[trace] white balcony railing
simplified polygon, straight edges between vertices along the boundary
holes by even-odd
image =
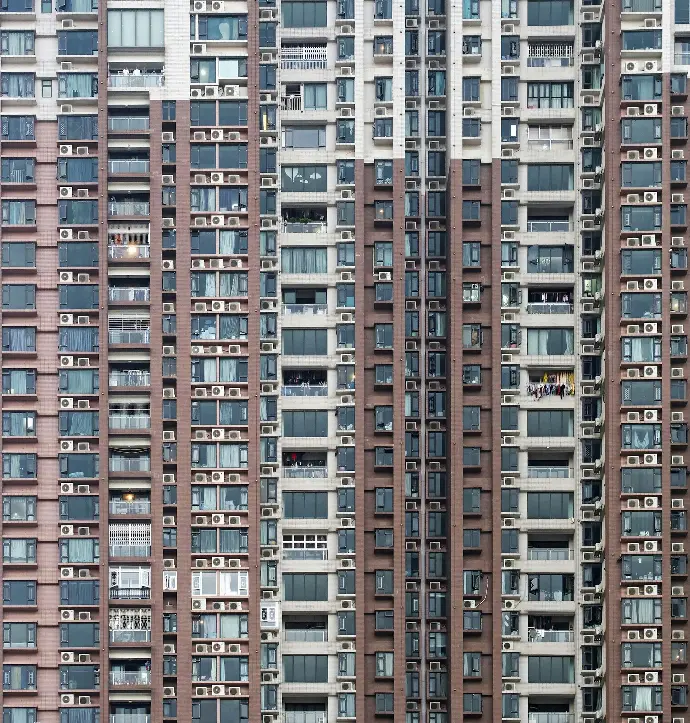
[[[290,95],[288,96],[281,96],[281,106],[282,110],[287,111],[302,111],[302,95]]]
[[[326,315],[328,312],[328,304],[282,304],[282,312],[287,315],[291,314],[314,315]]]
[[[140,287],[109,287],[108,292],[109,301],[114,302],[150,302],[150,288]]]
[[[112,259],[125,259],[150,258],[150,246],[147,245],[131,244],[125,245],[110,245],[108,248],[108,256]]]
[[[574,632],[571,630],[548,630],[532,628],[528,628],[528,641],[538,643],[572,643],[574,640]]]
[[[108,118],[108,127],[110,131],[147,131],[150,127],[150,120],[148,116],[141,116],[123,117],[118,116]]]
[[[121,371],[115,372],[113,371],[109,373],[109,387],[149,387],[151,382],[151,377],[150,372],[141,370],[131,370],[129,371]]]
[[[110,514],[115,515],[150,514],[151,510],[151,502],[147,500],[134,501],[117,500],[109,502],[109,507]]]
[[[146,201],[114,201],[108,203],[108,213],[110,217],[123,216],[149,216],[150,212],[150,204]]]
[[[110,671],[110,684],[114,686],[137,686],[150,685],[151,677],[150,671],[144,669],[139,671]]]
[[[118,714],[111,714],[109,717],[109,723],[151,723],[151,716],[148,714],[131,714],[122,713]]]
[[[284,385],[282,388],[282,396],[286,396],[295,397],[299,396],[306,397],[323,397],[328,396],[328,388],[327,384],[315,386],[307,384],[302,384],[298,385]]]
[[[150,429],[151,425],[151,417],[147,414],[109,414],[109,428],[115,430],[139,430]]]
[[[569,478],[573,477],[573,471],[570,467],[554,466],[537,466],[533,467],[528,467],[528,478],[538,478],[543,479],[554,478],[558,479]]]
[[[328,634],[326,629],[284,629],[284,640],[287,642],[328,642]]]
[[[536,303],[527,303],[527,312],[530,314],[572,314],[574,308],[572,303],[566,302],[536,302]]]
[[[121,173],[129,173],[144,174],[149,172],[150,168],[150,160],[130,160],[122,159],[120,160],[109,160],[108,163],[109,172],[114,174]]]
[[[310,467],[304,466],[294,466],[292,467],[283,467],[283,476],[286,478],[326,478],[328,473],[327,466],[314,466]]]
[[[573,550],[565,548],[528,548],[528,560],[537,561],[567,561],[573,559]]]
[[[283,47],[280,54],[281,68],[295,70],[325,69],[327,66],[327,50],[326,46],[294,46],[292,47]]]
[[[108,75],[108,87],[113,88],[142,88],[163,87],[165,84],[165,78],[163,74],[154,73],[142,74],[137,74],[136,71],[132,73],[121,73]]]

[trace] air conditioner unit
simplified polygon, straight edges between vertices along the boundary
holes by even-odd
[[[644,148],[643,154],[645,159],[657,159],[658,155],[658,149],[653,147]]]

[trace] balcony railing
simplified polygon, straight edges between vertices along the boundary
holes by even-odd
[[[108,129],[111,131],[147,131],[150,127],[150,119],[146,116],[133,116],[131,117],[110,117],[108,120]]]
[[[110,501],[109,506],[110,514],[115,515],[151,514],[151,504],[150,500],[132,501],[116,500],[118,501]]]
[[[572,643],[574,640],[574,634],[572,630],[549,630],[530,628],[528,630],[528,642],[559,643]]]
[[[151,716],[148,714],[128,714],[123,713],[119,714],[111,714],[109,717],[109,723],[151,723]]]
[[[327,225],[325,222],[317,221],[306,222],[292,221],[283,221],[283,233],[325,233],[327,229]]]
[[[676,52],[674,55],[674,60],[676,65],[690,65],[690,52]]]
[[[574,309],[573,303],[563,302],[555,302],[551,303],[547,302],[538,302],[536,303],[527,303],[527,312],[530,314],[572,314]]]
[[[281,96],[281,106],[282,110],[287,111],[302,111],[302,96],[300,95]]]
[[[284,640],[287,642],[328,642],[328,634],[326,629],[284,629]]]
[[[127,330],[109,329],[109,343],[114,344],[150,344],[150,329],[140,330]]]
[[[528,713],[528,723],[574,723],[574,715],[569,713],[556,712],[552,713],[544,712],[539,713]]]
[[[115,456],[109,458],[109,470],[113,472],[149,472],[151,468],[150,457],[119,456]]]
[[[116,430],[137,430],[150,429],[151,425],[151,417],[147,414],[109,414],[109,428]]]
[[[298,561],[323,561],[328,560],[328,549],[283,549],[282,555],[283,560]]]
[[[109,592],[110,600],[149,600],[151,596],[151,589],[146,587],[136,588],[127,588],[111,587]]]
[[[283,467],[283,476],[286,478],[326,478],[328,475],[328,468],[325,466],[314,466],[310,467],[304,466],[294,466],[292,467]]]
[[[328,396],[328,387],[325,383],[323,386],[314,386],[307,384],[302,384],[300,385],[284,385],[282,388],[282,396],[288,396],[295,397],[299,396],[306,397],[321,397]]]
[[[150,203],[145,201],[123,201],[119,202],[115,201],[108,204],[108,213],[110,217],[123,216],[140,216],[145,217],[150,215]]]
[[[328,304],[282,304],[282,310],[284,314],[293,314],[316,315],[324,315],[328,313]]]
[[[127,73],[129,74],[121,73],[123,74],[110,74],[108,77],[108,87],[113,88],[140,88],[163,87],[165,84],[165,78],[163,74],[152,74],[154,73],[145,74]]]
[[[573,470],[568,467],[555,466],[547,467],[538,466],[534,467],[528,467],[528,478],[541,478],[539,479],[556,478],[560,479],[567,478],[571,478],[573,475]]]
[[[528,56],[527,61],[527,67],[539,67],[543,68],[550,67],[568,67],[574,65],[574,59],[572,56],[546,57]]]
[[[150,258],[150,245],[128,244],[125,245],[110,245],[108,248],[108,256],[112,259],[125,259]]]
[[[109,172],[114,174],[121,173],[129,173],[144,174],[150,171],[150,160],[126,160],[109,160],[108,163]]]
[[[527,143],[529,147],[535,150],[542,150],[546,151],[557,150],[555,151],[573,149],[573,142],[572,138],[527,138]]]
[[[110,684],[113,686],[140,686],[149,685],[151,680],[151,675],[149,670],[142,670],[138,671],[110,671]]]
[[[281,66],[282,69],[306,70],[315,69],[323,69],[327,68],[327,48],[324,46],[298,46],[296,47],[283,47],[280,54]]]
[[[309,711],[288,711],[283,714],[283,723],[327,723],[327,715],[325,712]]]
[[[132,287],[109,287],[108,291],[109,301],[114,302],[150,302],[150,288]]]
[[[109,545],[109,554],[114,557],[148,557],[151,553],[151,546],[142,544],[138,545]]]
[[[151,374],[147,371],[132,370],[132,371],[109,372],[109,387],[149,387],[151,382]]]
[[[573,559],[573,552],[571,549],[563,548],[528,548],[528,560],[539,561],[565,561]]]
[[[534,233],[546,233],[567,232],[571,230],[571,224],[567,221],[527,221],[527,232]]]
[[[151,630],[110,630],[110,642],[115,643],[146,643],[151,641]]]

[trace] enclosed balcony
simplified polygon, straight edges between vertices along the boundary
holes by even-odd
[[[560,233],[572,231],[572,226],[569,213],[565,212],[556,212],[546,213],[528,209],[527,226],[526,230],[530,233]]]
[[[312,561],[321,561],[328,560],[328,540],[327,535],[307,534],[284,534],[282,542],[282,560],[289,560]]]
[[[151,469],[151,460],[149,450],[141,450],[130,448],[124,448],[126,449],[114,450],[110,453],[109,462],[109,470],[112,472],[118,472],[122,473],[129,472],[135,472],[148,473]]]
[[[528,459],[528,478],[535,479],[565,479],[573,477],[572,461],[567,458],[562,458],[542,456],[530,455]]]
[[[283,634],[285,642],[306,643],[323,643],[328,641],[328,627],[327,616],[310,616],[309,618],[297,616],[283,616]]]
[[[327,703],[308,703],[290,702],[284,704],[284,710],[282,723],[328,723],[327,708]]]
[[[149,194],[134,194],[114,194],[110,196],[108,207],[108,214],[109,218],[125,217],[149,217],[150,211]]]
[[[110,568],[110,584],[109,595],[111,600],[148,600],[151,596],[151,571],[149,566],[118,566]]]
[[[122,152],[110,151],[108,155],[108,172],[112,175],[141,175],[148,174],[150,170],[150,162],[148,152],[141,150],[134,152]]]
[[[137,302],[148,303],[150,300],[150,289],[147,277],[131,278],[125,280],[111,279],[109,282],[108,294],[109,302],[118,303]]]
[[[530,314],[569,314],[573,313],[573,305],[574,295],[572,289],[554,289],[542,290],[533,288],[529,288],[527,294],[527,312]]]
[[[327,294],[327,288],[320,288],[307,287],[303,288],[292,288],[288,289],[284,288],[282,292],[283,302],[282,309],[284,314],[289,315],[295,314],[306,315],[325,315],[328,313]]]
[[[111,661],[111,666],[109,680],[111,687],[127,687],[146,686],[150,685],[151,679],[150,661],[141,662],[135,661],[120,662]]]
[[[113,705],[109,718],[109,723],[151,723],[151,717],[150,712],[145,713],[140,711],[149,710],[150,705]]]
[[[552,398],[562,399],[575,394],[575,387],[574,372],[563,370],[559,371],[555,371],[530,373],[525,392],[534,400],[538,400]]]
[[[151,608],[111,608],[109,612],[109,638],[111,643],[147,643],[151,641]]]
[[[527,62],[528,67],[547,68],[559,68],[572,66],[574,63],[574,48],[573,43],[565,42],[529,42]]]
[[[137,387],[146,388],[150,387],[151,379],[151,375],[148,367],[142,366],[138,368],[133,364],[113,365],[110,366],[109,377],[109,388],[126,388]]]
[[[152,64],[147,66],[131,68],[120,64],[111,64],[108,69],[108,87],[112,89],[136,89],[157,88],[165,86],[165,77],[162,64]]]
[[[568,539],[545,539],[538,536],[531,536],[528,538],[527,559],[531,561],[557,561],[561,562],[574,559],[573,550],[570,548]]]
[[[550,706],[546,703],[538,706],[541,710],[535,711],[531,710],[533,706],[531,704],[528,708],[528,716],[527,723],[575,723],[575,718],[574,714],[567,712],[568,707],[567,703],[562,706],[553,705],[554,710],[549,711],[544,710]],[[563,707],[567,710],[561,711],[558,710],[559,707]]]
[[[130,316],[126,317],[110,317],[108,320],[108,339],[110,344],[119,344],[146,345],[150,343],[150,321],[149,317]]]
[[[283,469],[282,473],[285,478],[326,478],[328,474],[326,457],[326,453],[304,452],[293,452],[283,452]]]
[[[125,492],[119,493],[111,491],[109,503],[109,511],[111,515],[146,515],[151,513],[151,502],[149,493],[135,492]]]
[[[150,129],[150,120],[147,108],[119,108],[113,107],[109,108],[108,127],[109,131],[115,133],[121,132],[125,133],[146,132]]]
[[[528,615],[528,642],[535,643],[570,643],[574,642],[574,621],[572,617],[560,616],[554,616]]]
[[[147,523],[111,523],[109,526],[109,552],[112,557],[148,557],[151,553],[151,525]]]
[[[287,396],[312,397],[316,396],[320,397],[324,397],[328,395],[327,375],[327,370],[318,370],[306,369],[304,370],[283,370],[283,378],[282,395]]]

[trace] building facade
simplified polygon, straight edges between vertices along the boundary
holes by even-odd
[[[684,723],[687,709],[687,306],[687,67],[690,63],[689,0],[258,0],[0,0],[0,221],[2,305],[2,723],[278,723],[508,721],[535,723]]]

